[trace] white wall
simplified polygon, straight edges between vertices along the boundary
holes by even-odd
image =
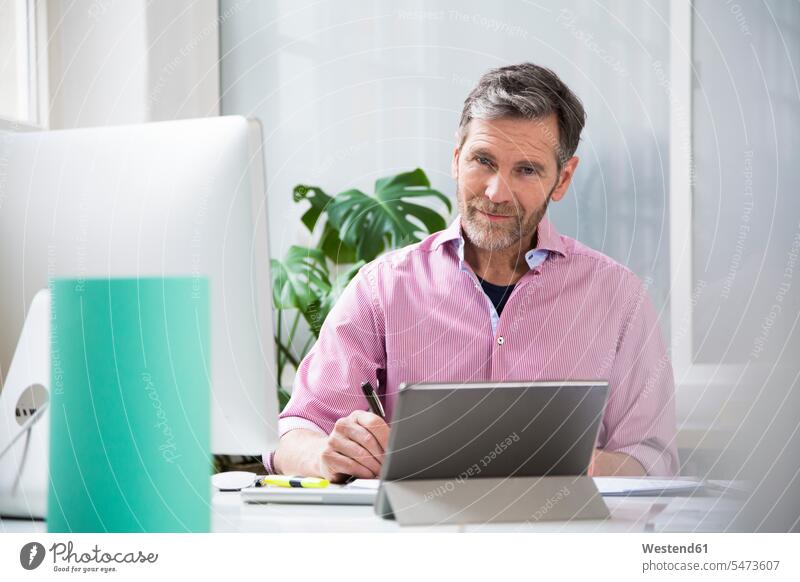
[[[49,36],[48,44],[50,103],[50,127],[56,129],[143,122],[147,120],[146,93],[148,75],[145,0],[101,3],[86,1],[66,2],[59,0],[52,0],[47,4]]]
[[[217,3],[213,0],[182,0],[166,2],[152,2],[145,0],[47,0],[50,107],[50,127],[54,129],[133,123],[217,115],[219,88]]]
[[[267,2],[222,0],[220,10],[236,12],[221,25],[222,111],[258,117],[264,126],[272,253],[280,257],[289,245],[310,241],[299,219],[305,207],[292,202],[292,189],[298,182],[321,186],[333,194],[354,186],[371,192],[375,178],[422,166],[436,187],[452,197],[455,187],[449,173],[454,137],[464,99],[482,73],[490,68],[529,60],[553,68],[582,99],[589,114],[579,154],[581,160],[573,187],[563,201],[551,205],[551,218],[562,231],[618,259],[644,278],[652,277],[651,291],[668,334],[669,257],[667,232],[669,95],[660,82],[659,71],[669,71],[669,5],[614,1],[599,3],[589,0],[487,3],[476,0],[444,0],[399,2],[282,0]]]
[[[560,230],[614,257],[653,282],[649,289],[660,312],[663,329],[669,334],[669,276],[667,195],[669,110],[668,94],[659,83],[656,64],[669,71],[668,5],[611,1],[601,5],[591,0],[486,3],[478,0],[414,0],[401,2],[285,0],[265,2],[221,0],[220,9],[222,113],[258,117],[264,129],[271,254],[281,258],[291,244],[313,244],[300,218],[307,206],[292,202],[292,188],[299,183],[320,186],[332,195],[353,187],[372,193],[375,179],[421,166],[436,188],[454,199],[455,190],[449,167],[464,98],[487,69],[528,60],[554,69],[583,100],[589,115],[579,154],[581,161],[572,189],[564,201],[551,205],[550,216]]]
[[[188,0],[174,1],[151,3],[147,9],[147,50],[148,72],[147,113],[149,120],[179,119],[219,115],[219,35],[218,6],[215,0]]]

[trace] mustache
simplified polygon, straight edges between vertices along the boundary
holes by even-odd
[[[477,211],[500,216],[518,216],[519,212],[514,204],[495,204],[487,200],[482,200],[478,201],[473,201],[468,204],[468,207],[473,213]]]

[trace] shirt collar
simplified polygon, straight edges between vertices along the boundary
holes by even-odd
[[[525,258],[530,269],[537,267],[553,252],[566,256],[565,248],[560,235],[555,228],[544,216],[537,227],[537,243],[536,247],[526,252]],[[434,249],[446,243],[454,244],[461,265],[464,260],[464,240],[461,228],[461,218],[459,214],[446,229],[440,233],[438,239],[434,245]]]

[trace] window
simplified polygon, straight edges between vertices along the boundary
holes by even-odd
[[[0,3],[0,66],[0,129],[28,129],[46,125],[45,100],[39,98],[47,92],[43,91],[46,81],[46,52],[39,49],[39,40],[45,36],[41,33],[44,29],[44,3],[33,0],[8,0]]]
[[[673,51],[671,133],[673,170],[671,193],[672,353],[677,383],[697,392],[712,392],[717,386],[725,398],[747,370],[761,366],[767,370],[798,348],[793,332],[800,301],[792,283],[800,241],[796,192],[800,171],[789,159],[797,149],[797,128],[800,117],[792,56],[798,53],[799,6],[769,0],[758,7],[698,0],[693,3],[675,3],[672,8]]]

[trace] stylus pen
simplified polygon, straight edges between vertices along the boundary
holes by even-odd
[[[385,412],[381,403],[373,388],[369,382],[363,382],[361,385],[361,389],[369,405],[372,412],[384,420],[386,419]]]
[[[384,420],[386,420],[385,412],[381,403],[370,382],[366,381],[361,384],[361,389],[367,401],[372,412]],[[356,480],[356,477],[350,476],[344,483],[348,484]]]

